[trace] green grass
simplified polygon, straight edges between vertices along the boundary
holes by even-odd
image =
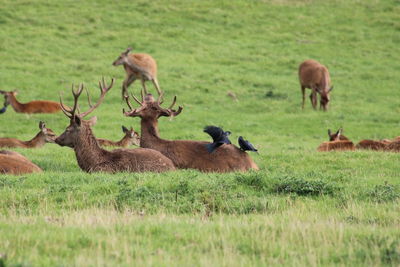
[[[124,70],[110,64],[129,45],[137,52],[149,53],[157,60],[159,67],[158,79],[169,103],[175,94],[185,110],[172,121],[161,117],[159,126],[162,137],[169,139],[210,140],[202,130],[205,125],[219,125],[232,132],[233,143],[240,134],[256,145],[261,154],[250,154],[261,168],[259,172],[220,174],[206,174],[191,170],[154,174],[85,174],[78,168],[73,150],[50,144],[35,150],[16,149],[42,168],[43,174],[0,177],[0,266],[107,266],[158,265],[211,266],[277,265],[296,266],[339,265],[357,266],[400,265],[400,181],[399,154],[368,151],[317,153],[315,148],[327,138],[327,129],[344,128],[344,134],[353,140],[399,137],[400,6],[399,0],[331,1],[293,0],[247,1],[43,1],[2,0],[0,12],[0,68],[1,90],[19,89],[18,97],[22,102],[38,99],[57,100],[60,91],[64,92],[64,100],[71,104],[70,85],[85,82],[95,99],[98,95],[97,82],[102,76],[116,78],[116,84],[100,107],[92,114],[99,116],[94,131],[97,137],[117,140],[122,136],[121,125],[140,130],[139,120],[123,117],[121,110],[127,106],[120,99]],[[305,110],[301,110],[301,96],[297,73],[298,63],[309,58],[317,59],[329,68],[334,88],[329,112],[314,112],[308,100]],[[63,114],[27,116],[10,110],[0,116],[0,135],[27,140],[37,133],[40,119],[57,133],[62,133],[69,122]],[[229,90],[238,96],[237,103],[227,96]],[[140,86],[138,81],[130,90],[138,94]],[[82,98],[82,110],[87,106]]]

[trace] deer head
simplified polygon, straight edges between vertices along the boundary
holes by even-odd
[[[121,65],[127,62],[128,58],[128,53],[132,51],[132,48],[128,48],[123,52],[122,52],[118,58],[111,64],[114,66],[116,66]]]
[[[51,129],[47,128],[46,127],[45,123],[42,121],[40,121],[39,124],[39,128],[41,131],[41,133],[44,137],[45,142],[50,143],[55,143],[56,135]]]
[[[17,90],[11,91],[4,91],[0,90],[0,94],[3,94],[4,96],[5,101],[4,102],[4,106],[8,106],[10,103],[10,97],[14,97],[15,99],[15,97],[18,93],[18,91]]]
[[[171,105],[167,108],[161,108],[162,101],[161,100],[163,97],[162,92],[158,97],[156,101],[151,93],[144,96],[144,92],[142,89],[141,94],[142,101],[139,101],[132,93],[132,98],[141,106],[135,109],[134,109],[131,104],[129,100],[129,96],[125,96],[126,103],[131,110],[126,112],[123,110],[124,116],[135,117],[139,117],[143,119],[153,120],[157,120],[159,117],[163,116],[170,117],[174,117],[180,114],[184,107],[179,106],[177,110],[172,109],[176,102],[176,97],[175,95]]]
[[[340,140],[341,135],[342,135],[343,130],[342,126],[338,131],[332,134],[331,130],[329,129],[328,128],[329,141],[336,141]]]
[[[317,89],[317,90],[321,97],[320,98],[320,107],[324,110],[326,111],[328,108],[329,103],[330,99],[330,93],[333,89],[333,86],[327,90],[323,90]]]
[[[81,83],[76,91],[73,84],[72,87],[72,92],[74,99],[74,104],[72,109],[67,108],[63,103],[61,95],[60,96],[60,105],[63,112],[70,120],[70,125],[66,128],[65,132],[58,137],[55,142],[61,146],[68,146],[73,148],[77,142],[79,137],[87,128],[93,126],[96,122],[98,118],[94,117],[89,120],[83,120],[83,118],[89,114],[100,105],[104,98],[106,94],[112,87],[114,83],[114,78],[112,78],[110,86],[106,86],[105,82],[103,77],[102,81],[99,81],[99,87],[101,92],[100,97],[96,104],[92,106],[90,97],[88,92],[86,89],[89,105],[90,107],[88,111],[80,113],[77,113],[77,108],[79,110],[78,104],[78,100],[84,87]]]

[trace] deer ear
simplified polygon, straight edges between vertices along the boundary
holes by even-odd
[[[127,54],[132,51],[132,48],[130,47],[128,47],[124,53],[124,54],[128,55]]]
[[[44,128],[45,130],[45,123],[42,121],[40,121],[39,124],[39,129],[43,130]]]
[[[331,131],[332,130],[328,129],[328,135],[331,136]]]
[[[72,119],[73,123],[74,123],[78,126],[81,126],[81,118],[78,116],[74,116]]]
[[[91,119],[87,120],[87,121],[89,125],[90,126],[94,126],[97,122],[97,116],[92,117]]]
[[[125,134],[126,133],[129,131],[125,126],[122,126],[122,130]]]

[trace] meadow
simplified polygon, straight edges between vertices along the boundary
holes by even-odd
[[[310,266],[333,265],[364,266],[400,266],[400,155],[396,153],[364,151],[317,153],[316,147],[328,138],[327,129],[344,128],[344,134],[352,140],[392,138],[400,135],[400,63],[400,2],[396,0],[253,0],[91,1],[2,0],[0,12],[0,90],[19,90],[18,100],[24,102],[36,99],[57,100],[62,91],[66,103],[72,103],[71,84],[85,83],[95,100],[99,96],[98,79],[116,77],[116,84],[93,114],[99,118],[93,129],[96,136],[116,140],[122,137],[121,125],[140,131],[140,119],[124,117],[121,110],[127,106],[121,99],[121,85],[125,75],[123,68],[110,65],[129,45],[137,52],[149,53],[157,60],[160,86],[165,93],[166,105],[177,95],[177,104],[184,107],[182,113],[172,120],[165,118],[159,120],[160,135],[166,139],[211,140],[203,131],[205,125],[216,125],[232,132],[231,141],[236,144],[240,135],[251,141],[260,151],[251,155],[261,169],[257,172],[220,174],[183,170],[160,174],[150,173],[86,174],[79,169],[72,149],[51,144],[35,150],[16,149],[42,168],[44,173],[19,176],[0,175],[0,266],[266,266]],[[308,97],[305,110],[301,110],[301,92],[297,75],[298,64],[309,58],[318,60],[329,68],[334,87],[329,112],[313,111]],[[0,116],[0,136],[29,140],[38,132],[38,124],[41,119],[59,135],[70,122],[62,113],[30,115],[18,114],[10,108]],[[135,82],[128,90],[139,95],[140,82]],[[234,92],[238,102],[229,97],[227,92]],[[81,104],[83,110],[87,107],[83,97]],[[151,83],[147,86],[155,93]]]

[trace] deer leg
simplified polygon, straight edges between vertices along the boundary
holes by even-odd
[[[306,88],[302,86],[301,85],[302,95],[302,109],[304,109],[305,101],[305,90]]]
[[[128,95],[127,89],[136,79],[136,77],[132,75],[133,76],[129,76],[124,80],[122,88],[122,97],[124,100],[124,96],[127,95]]]
[[[317,94],[315,90],[313,89],[312,88],[312,93],[310,94],[310,98],[314,111],[317,107]]]
[[[142,78],[141,80],[143,89],[144,89],[145,94],[149,94],[148,93],[145,83],[145,80]]]
[[[154,78],[151,80],[154,85],[155,86],[157,91],[159,95],[161,95],[161,91],[157,80],[158,79]]]

